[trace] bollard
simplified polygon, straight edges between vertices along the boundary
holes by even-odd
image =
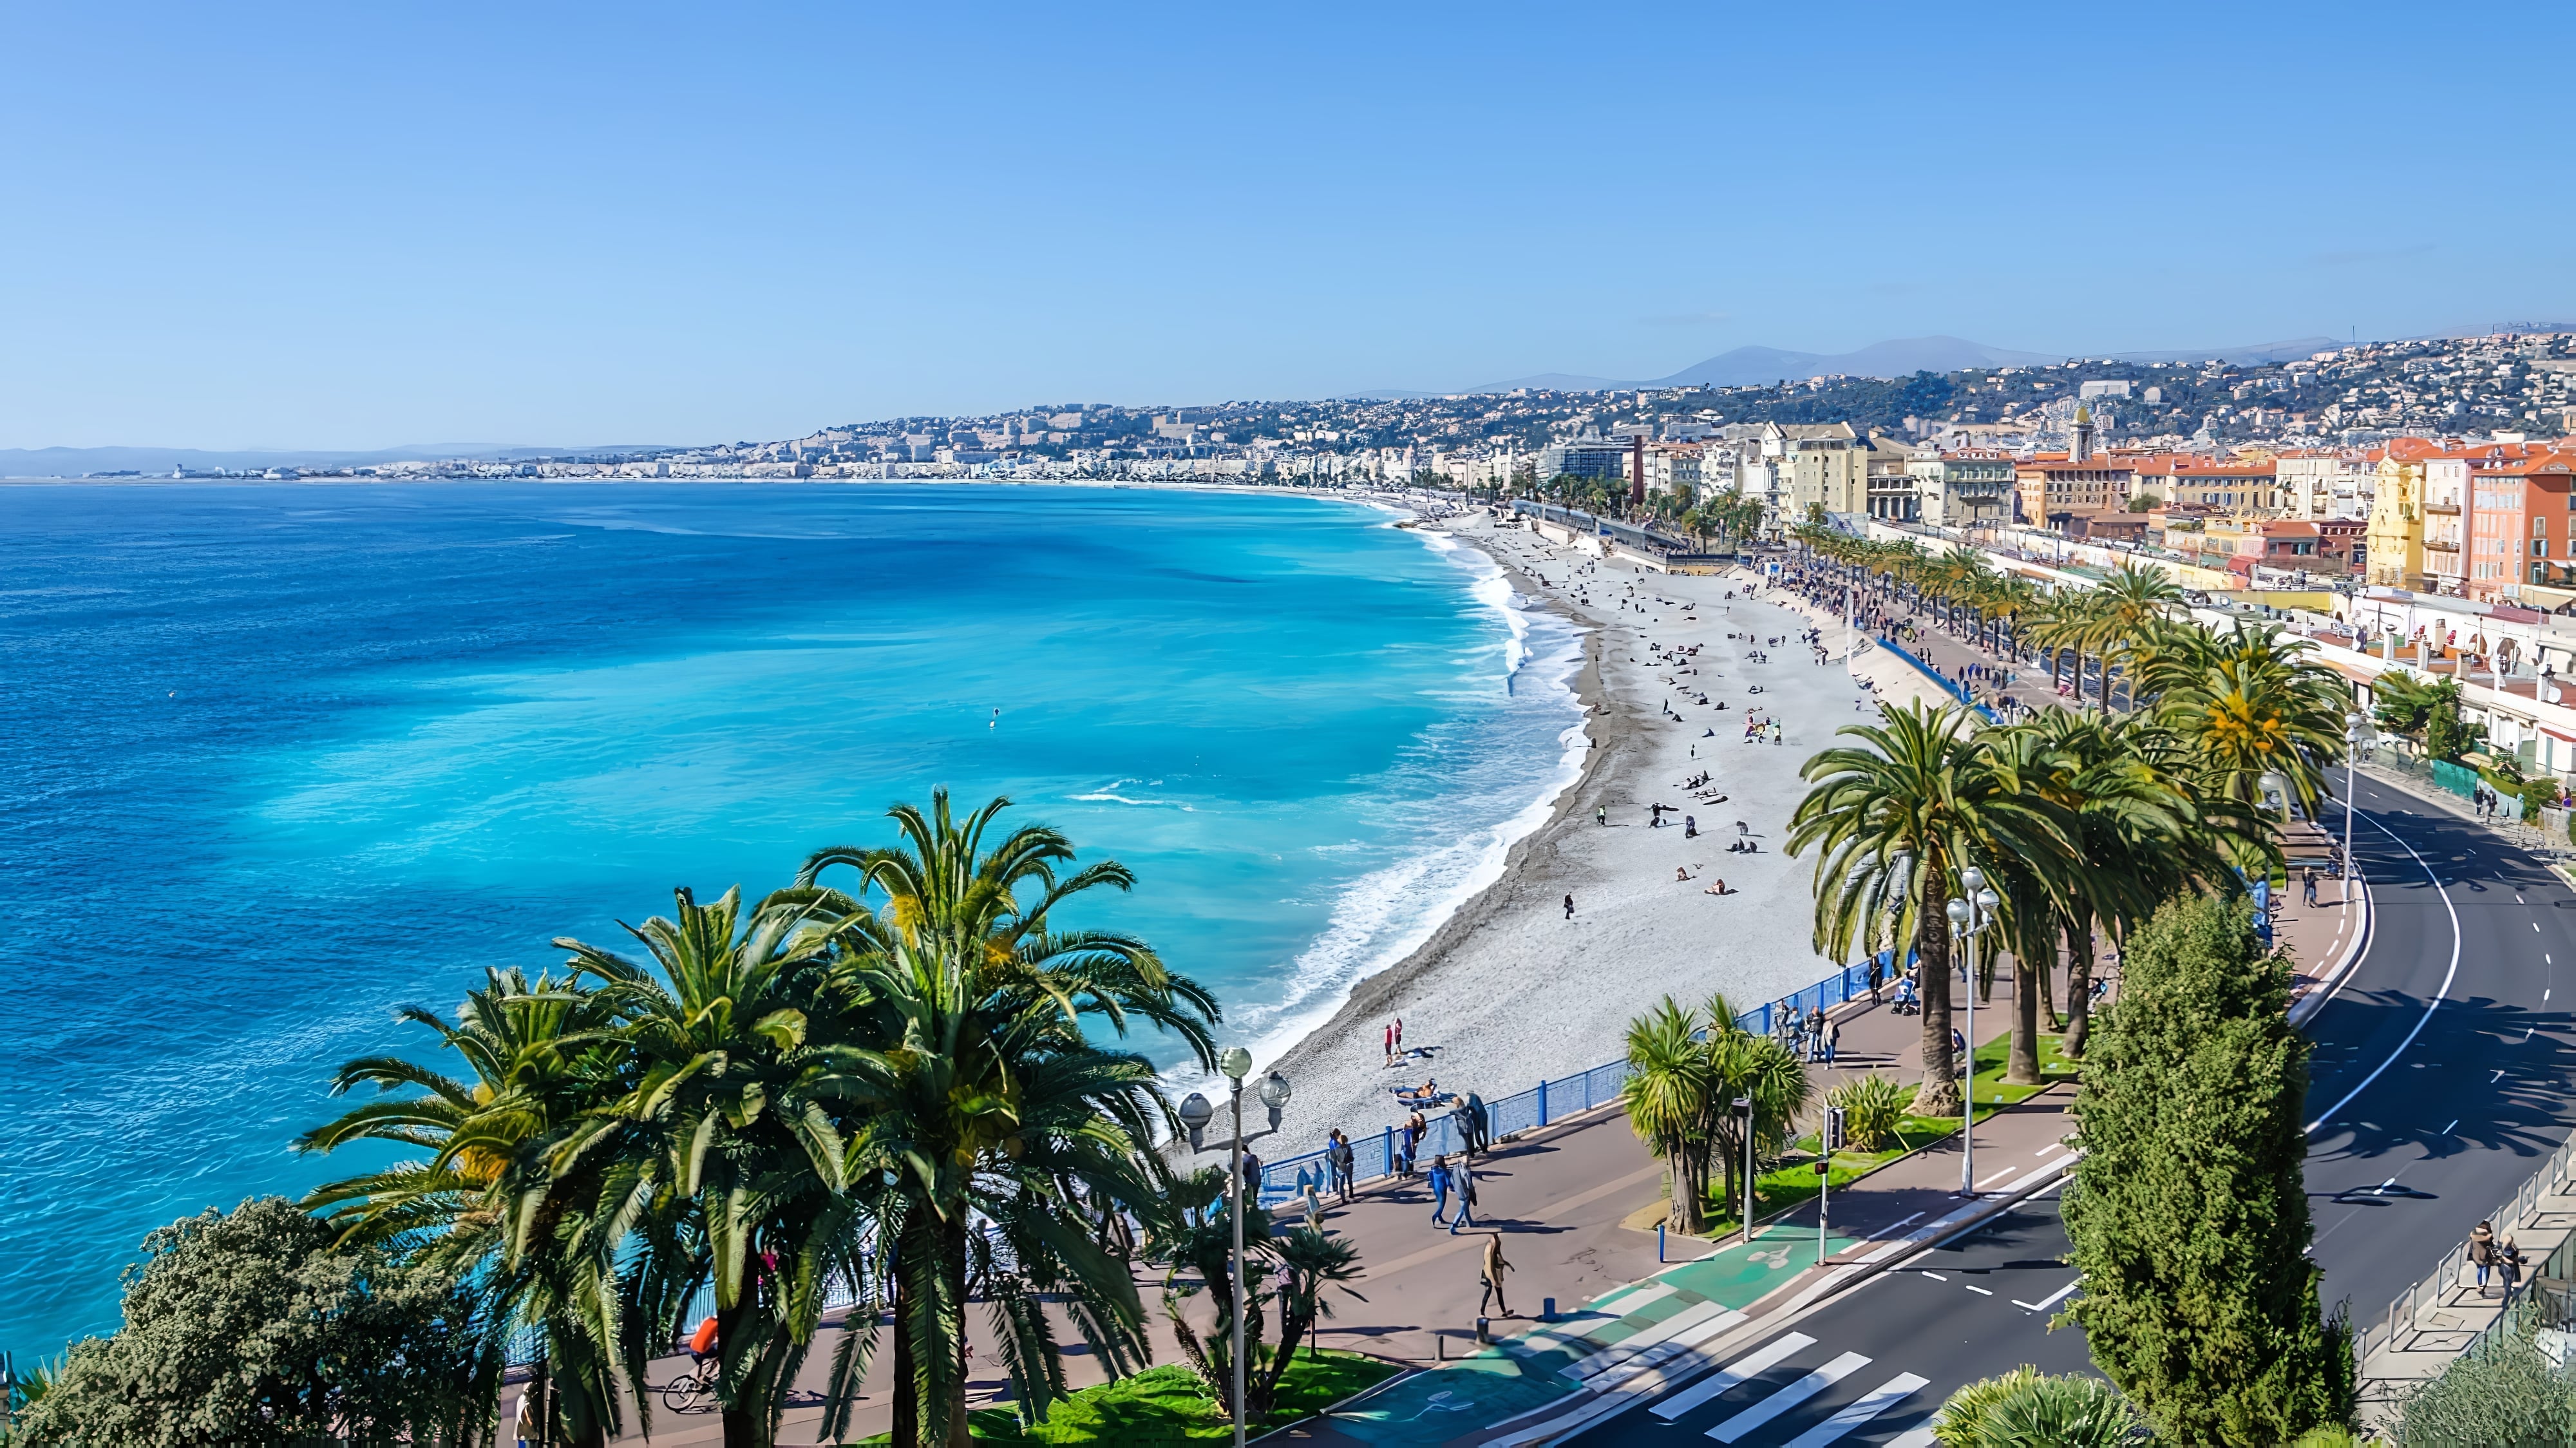
[[[1553,1323],[1557,1320],[1556,1301],[1553,1297],[1545,1297],[1543,1301],[1542,1321]]]
[[[1666,1256],[1666,1223],[1659,1223],[1657,1227],[1658,1253],[1658,1261],[1661,1265],[1668,1260]]]
[[[1490,1345],[1492,1341],[1490,1330],[1490,1319],[1481,1316],[1476,1319],[1476,1336],[1480,1345]]]

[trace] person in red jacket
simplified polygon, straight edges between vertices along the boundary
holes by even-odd
[[[717,1351],[719,1333],[717,1318],[710,1314],[695,1329],[688,1341],[688,1350],[695,1361],[703,1363]]]

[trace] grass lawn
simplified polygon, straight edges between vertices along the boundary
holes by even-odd
[[[2059,1036],[2043,1033],[2038,1039],[2042,1085],[2007,1085],[2002,1081],[2009,1059],[2009,1032],[1976,1050],[1975,1097],[1978,1118],[1981,1122],[2000,1110],[2030,1098],[2058,1080],[2074,1081],[2079,1067],[2062,1056]],[[1899,1119],[1893,1139],[1882,1149],[1871,1153],[1848,1149],[1834,1154],[1828,1181],[1837,1190],[1900,1157],[1959,1131],[1958,1117],[1929,1118],[1908,1114]],[[1813,1132],[1791,1144],[1787,1160],[1755,1179],[1757,1221],[1801,1204],[1818,1194],[1818,1179],[1813,1167],[1820,1140]],[[1709,1202],[1706,1235],[1717,1238],[1738,1229],[1731,1202]]]
[[[1150,1445],[1225,1441],[1231,1438],[1231,1424],[1186,1366],[1166,1364],[1116,1382],[1081,1390],[1053,1405],[1045,1421],[1025,1430],[1009,1410],[985,1409],[970,1414],[973,1437],[979,1442],[1016,1445],[1112,1443]],[[1317,1354],[1301,1349],[1279,1388],[1275,1411],[1246,1427],[1253,1436],[1294,1423],[1397,1374],[1397,1366],[1358,1354],[1332,1351]],[[860,1444],[887,1444],[887,1434],[859,1440]]]

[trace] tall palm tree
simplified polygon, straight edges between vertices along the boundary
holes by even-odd
[[[1972,715],[1955,707],[1926,708],[1919,702],[1889,713],[1882,724],[1843,727],[1862,746],[1825,749],[1801,770],[1812,787],[1793,814],[1789,851],[1817,848],[1815,942],[1820,953],[1847,960],[1855,944],[1873,939],[1882,915],[1894,915],[1893,939],[1912,939],[1920,960],[1924,1078],[1915,1107],[1925,1115],[1957,1113],[1959,1097],[1950,1039],[1948,904],[1961,868],[2011,857],[2028,859],[2072,851],[2068,812],[2027,785],[2012,754],[1993,748],[1972,729]]]
[[[2115,662],[2126,662],[2168,627],[2183,601],[2182,589],[2163,571],[2125,562],[2090,594],[2097,621],[2095,637],[2103,663],[2103,701],[2106,711],[2110,706],[2110,676]],[[2130,679],[2131,709],[2138,708],[2136,679]]]
[[[1077,1328],[1112,1366],[1144,1358],[1142,1312],[1128,1267],[1089,1235],[1090,1216],[1109,1203],[1149,1216],[1158,1210],[1161,1167],[1149,1143],[1172,1122],[1145,1058],[1095,1046],[1085,1028],[1123,1035],[1137,1021],[1175,1034],[1212,1070],[1216,1000],[1135,938],[1101,931],[1055,931],[1050,915],[1067,900],[1098,888],[1129,889],[1134,877],[1114,861],[1073,868],[1075,850],[1060,832],[1032,825],[1000,836],[993,823],[1009,802],[999,798],[960,820],[939,790],[928,814],[904,804],[890,811],[904,845],[890,849],[826,848],[806,862],[797,889],[839,943],[834,981],[859,1002],[883,1048],[866,1069],[869,1129],[855,1162],[860,1179],[881,1183],[873,1216],[891,1258],[896,1392],[894,1442],[905,1446],[965,1442],[962,1316],[981,1221],[988,1222],[1016,1271],[996,1277],[992,1316],[1022,1402],[1038,1415],[1063,1383],[1040,1296],[1068,1296]],[[860,872],[847,892],[821,887],[821,876],[840,866]]]
[[[1619,1094],[1631,1127],[1653,1155],[1665,1163],[1669,1181],[1668,1224],[1675,1231],[1695,1235],[1702,1229],[1709,1147],[1704,1132],[1712,1091],[1706,1047],[1696,1037],[1699,1023],[1694,1014],[1669,995],[1646,1013],[1630,1022],[1625,1036],[1629,1074]]]
[[[737,888],[708,905],[681,887],[673,914],[627,928],[649,953],[650,966],[570,938],[556,940],[617,1019],[617,1045],[630,1061],[628,1088],[553,1145],[546,1164],[553,1178],[597,1171],[600,1230],[587,1245],[602,1266],[627,1258],[629,1299],[643,1304],[644,1329],[630,1342],[627,1369],[641,1402],[649,1353],[679,1330],[676,1313],[700,1285],[713,1284],[719,1340],[723,1434],[727,1448],[766,1448],[774,1437],[785,1385],[801,1364],[817,1331],[827,1279],[853,1275],[834,1230],[856,1210],[847,1189],[854,1139],[842,1106],[873,1086],[875,1058],[867,1049],[815,1027],[833,1008],[832,931],[817,924],[810,902],[772,896],[746,911]]]
[[[2287,634],[2276,625],[2241,620],[2224,636],[2181,626],[2164,628],[2144,655],[2139,677],[2166,726],[2198,756],[2215,792],[2249,805],[2259,802],[2261,777],[2279,774],[2300,806],[2312,812],[2327,792],[2326,768],[2341,757],[2349,691],[2340,677],[2312,660],[2313,643]]]
[[[361,1141],[389,1143],[428,1155],[315,1188],[303,1204],[342,1228],[342,1239],[403,1248],[492,1294],[500,1329],[533,1328],[544,1346],[539,1382],[564,1439],[581,1448],[603,1443],[622,1428],[616,1377],[620,1321],[613,1274],[597,1273],[581,1255],[557,1249],[580,1232],[594,1182],[544,1180],[536,1149],[620,1090],[610,1051],[610,1013],[598,996],[542,975],[532,984],[516,969],[487,972],[485,986],[468,994],[453,1024],[423,1006],[405,1006],[397,1017],[434,1033],[464,1064],[471,1078],[457,1078],[398,1056],[363,1057],[341,1066],[332,1086],[335,1096],[366,1086],[385,1094],[299,1136],[294,1149],[322,1154]]]

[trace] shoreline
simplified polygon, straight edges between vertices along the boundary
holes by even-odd
[[[1525,530],[1496,526],[1478,511],[1427,527],[1491,557],[1516,592],[1515,606],[1562,619],[1583,652],[1566,683],[1584,710],[1585,760],[1550,798],[1546,818],[1506,848],[1497,878],[1458,903],[1410,952],[1353,982],[1335,1011],[1259,1070],[1281,1069],[1297,1086],[1273,1154],[1282,1160],[1320,1148],[1328,1127],[1361,1138],[1400,1120],[1387,1088],[1436,1078],[1444,1091],[1494,1099],[1619,1058],[1626,1023],[1667,993],[1691,1007],[1722,990],[1737,1011],[1805,986],[1835,969],[1811,949],[1810,862],[1779,854],[1788,815],[1805,791],[1796,768],[1842,724],[1877,719],[1872,696],[1836,656],[1821,664],[1797,638],[1810,617],[1777,593],[1754,599],[1750,574],[1664,575],[1547,544]],[[1390,1069],[1383,1061],[1384,1024],[1402,1017],[1408,1045],[1431,1049]],[[1746,744],[1742,722],[1753,712],[1783,720],[1782,743]],[[1715,775],[1703,803],[1682,786],[1701,771]],[[1686,662],[1652,652],[1655,645],[1698,645]],[[1648,806],[1659,802],[1675,823],[1656,828]],[[1740,828],[1760,853],[1734,855]],[[1696,838],[1679,825],[1685,812],[1701,823]],[[1703,893],[1722,879],[1727,896]]]

